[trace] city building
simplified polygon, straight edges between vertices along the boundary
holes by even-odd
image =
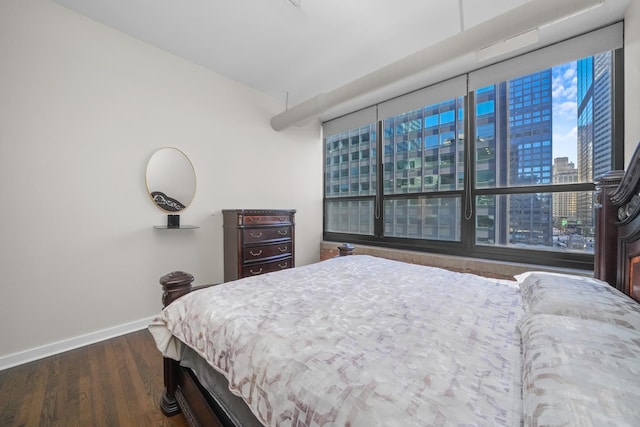
[[[575,226],[577,219],[577,193],[573,192],[563,192],[554,194],[553,199],[553,210],[554,226],[559,232],[566,233],[568,227]],[[553,170],[553,184],[572,184],[578,182],[578,170],[573,162],[569,162],[569,157],[560,157],[554,159]]]
[[[509,117],[509,131],[507,148],[509,152],[509,177],[511,186],[518,185],[550,184],[552,169],[552,69],[546,69],[508,81]],[[553,221],[550,195],[541,193],[511,195],[509,199],[509,226],[511,234],[510,243],[520,243],[530,245],[551,245]]]
[[[612,87],[611,71],[612,67],[612,56],[610,51],[579,60],[577,64],[578,74],[577,102],[578,108],[578,130],[577,145],[578,155],[577,162],[579,182],[592,182],[594,178],[603,174],[612,168],[611,148],[612,128],[611,93]],[[593,199],[590,193],[578,193],[577,220],[578,231],[582,234],[592,236],[594,232]]]

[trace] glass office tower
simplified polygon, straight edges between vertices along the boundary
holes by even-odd
[[[611,101],[612,97],[612,58],[611,51],[579,60],[577,64],[578,74],[577,102],[578,106],[578,157],[577,161],[578,173],[578,179],[583,182],[591,182],[597,177],[605,173],[611,169],[612,123]],[[577,228],[580,233],[587,236],[594,235],[594,217],[592,197],[588,194],[580,194],[578,201],[578,219]]]
[[[522,186],[552,183],[552,134],[553,130],[552,107],[552,75],[551,68],[476,90],[476,188],[488,188]],[[528,193],[499,196],[480,196],[476,198],[477,219],[476,228],[476,242],[480,244],[494,244],[551,245],[553,232],[552,197],[547,193]]]
[[[541,71],[510,80],[508,84],[509,102],[509,125],[508,150],[510,186],[548,184],[552,183],[552,139],[553,135],[552,104],[552,69],[546,69]],[[550,195],[537,193],[510,196],[509,217],[510,243],[533,245],[551,245],[553,233],[552,202]]]

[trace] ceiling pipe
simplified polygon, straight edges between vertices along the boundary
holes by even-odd
[[[542,26],[601,5],[606,0],[531,0],[523,5],[468,29],[375,71],[326,93],[322,93],[272,117],[271,125],[274,130],[280,131],[297,124],[316,118],[328,109],[408,77],[414,74],[465,54],[479,50]]]

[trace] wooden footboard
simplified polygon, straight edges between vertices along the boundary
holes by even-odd
[[[206,392],[199,383],[190,371],[179,366],[175,361],[175,366],[173,370],[176,382],[176,389],[174,393],[175,398],[187,422],[192,426],[197,426],[226,427],[217,414],[212,403],[206,399]]]
[[[164,358],[164,387],[160,403],[161,411],[168,416],[172,416],[182,412],[190,426],[204,426],[221,427],[225,426],[215,412],[213,407],[207,400],[201,386],[189,371],[181,367],[175,360]],[[194,290],[205,288],[213,285],[191,286],[194,278],[191,274],[180,271],[175,271],[164,276],[159,280],[163,290],[162,299],[163,306],[166,307],[178,298]]]

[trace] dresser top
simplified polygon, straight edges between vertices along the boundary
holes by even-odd
[[[225,213],[234,213],[240,215],[268,215],[295,214],[297,209],[223,209],[222,212]]]

